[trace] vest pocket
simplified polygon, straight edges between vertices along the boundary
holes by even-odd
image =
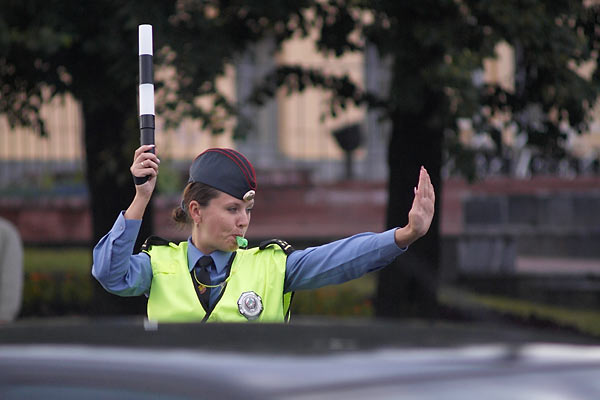
[[[176,273],[176,265],[173,263],[162,263],[158,265],[153,265],[153,275],[162,274],[172,274]]]

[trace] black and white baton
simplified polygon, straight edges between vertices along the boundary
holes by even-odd
[[[153,46],[152,25],[144,24],[138,26],[139,42],[139,102],[140,142],[142,145],[155,144],[155,115],[154,96],[153,73]],[[140,177],[134,176],[134,183],[139,186],[147,181],[148,176]],[[154,149],[150,150],[154,154]]]

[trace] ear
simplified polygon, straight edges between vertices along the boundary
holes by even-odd
[[[203,209],[199,204],[197,201],[193,200],[189,202],[189,212],[191,219],[195,222],[193,223],[198,224],[202,222],[203,214]]]

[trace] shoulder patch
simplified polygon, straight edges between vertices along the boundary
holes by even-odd
[[[148,251],[153,246],[168,246],[170,242],[170,241],[165,239],[158,236],[153,236],[148,237],[143,244],[141,248],[142,251]]]
[[[269,239],[271,240],[266,240],[260,243],[259,245],[259,249],[262,250],[266,249],[268,245],[275,244],[281,247],[285,254],[289,256],[295,250],[290,244],[283,240],[279,239]]]

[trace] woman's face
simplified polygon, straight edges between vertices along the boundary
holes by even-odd
[[[244,236],[249,226],[251,214],[251,210],[254,204],[254,200],[246,201],[238,199],[226,193],[221,192],[218,196],[210,201],[206,207],[199,206],[197,202],[190,202],[190,210],[193,218],[196,223],[192,235],[192,239],[196,247],[205,254],[211,254],[214,250],[229,251],[234,251],[238,248],[236,236]]]

